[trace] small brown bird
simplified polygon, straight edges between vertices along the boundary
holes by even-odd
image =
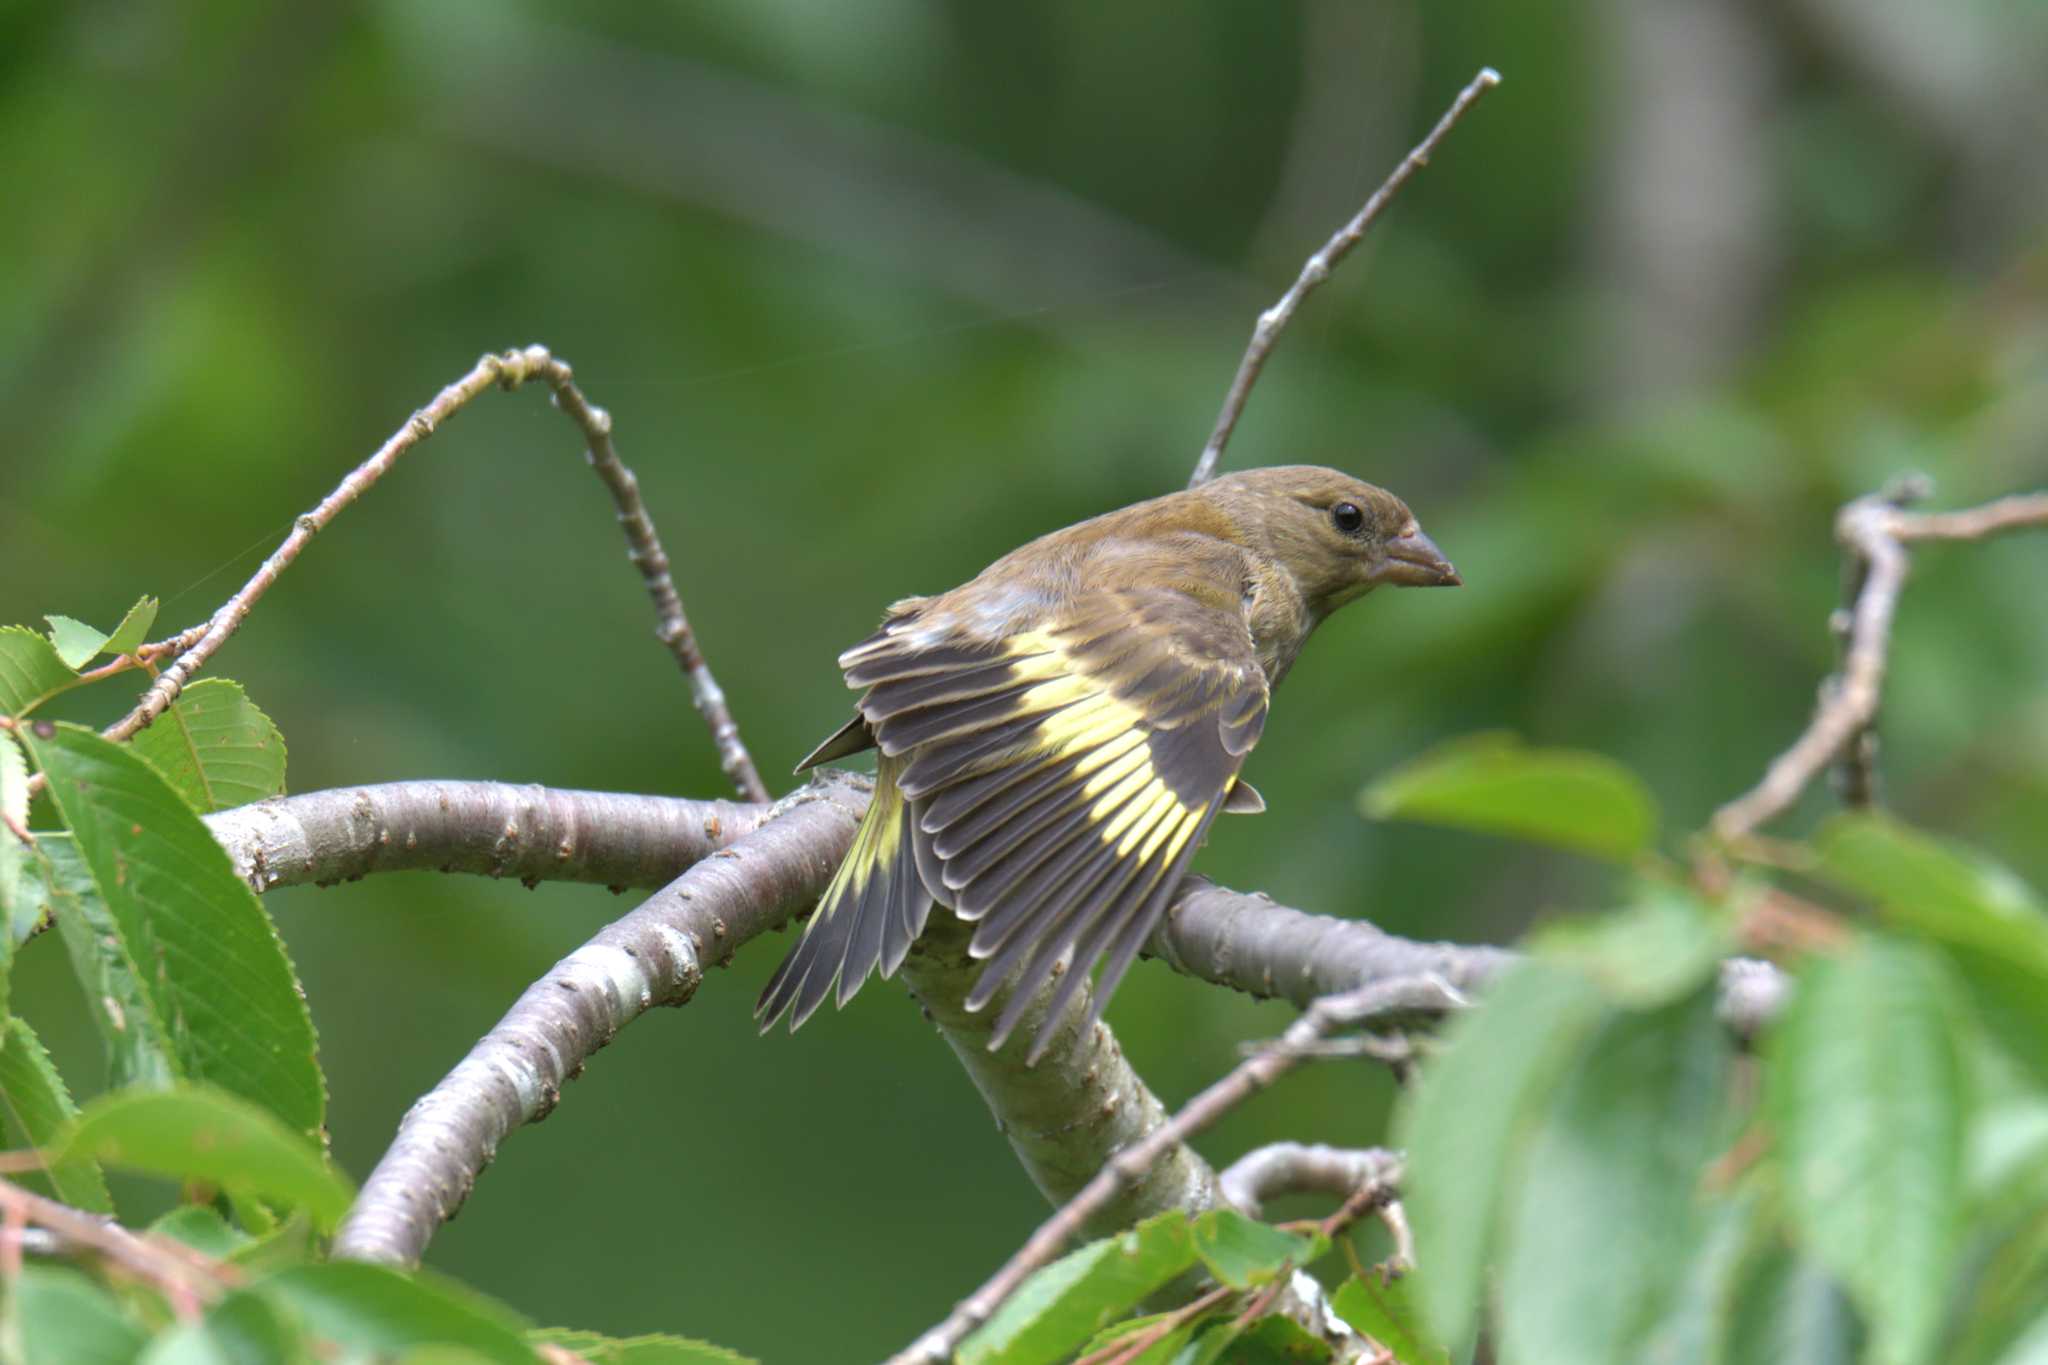
[[[979,1010],[1009,981],[1016,983],[990,1044],[999,1047],[1045,980],[1064,964],[1067,972],[1029,1057],[1035,1062],[1067,1001],[1101,959],[1097,1014],[1154,926],[1217,812],[1264,809],[1238,771],[1262,731],[1270,695],[1312,631],[1328,614],[1379,586],[1457,586],[1461,579],[1396,496],[1332,469],[1293,465],[1237,473],[1083,522],[1021,546],[954,591],[895,603],[879,631],[838,658],[849,687],[865,690],[853,719],[806,758],[797,771],[873,747],[880,749],[874,795],[852,845],[801,938],[765,988],[756,1010],[764,1031],[787,1009],[800,1026],[835,989],[842,1007],[874,971],[895,973],[937,901],[976,926],[969,952],[987,961],[966,1004]]]

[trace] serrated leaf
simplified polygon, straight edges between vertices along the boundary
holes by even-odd
[[[113,1296],[81,1273],[70,1269],[31,1264],[21,1267],[13,1283],[7,1311],[24,1362],[64,1362],[68,1365],[131,1365],[147,1340],[143,1330],[127,1319]]]
[[[1174,1210],[1145,1221],[1125,1232],[1084,1246],[1037,1272],[959,1349],[958,1365],[1043,1365],[1061,1359],[1096,1332],[1195,1263],[1193,1236],[1186,1215]]]
[[[1507,1365],[1569,1360],[1578,1365],[1633,1365],[1647,1358],[1704,1229],[1694,1201],[1704,1168],[1721,1149],[1728,1126],[1722,1114],[1732,1053],[1710,989],[1650,1013],[1615,1013],[1594,1032],[1543,1105],[1507,1199],[1499,1274],[1499,1359]]]
[[[727,1349],[699,1341],[668,1335],[647,1335],[629,1338],[607,1338],[599,1333],[553,1328],[531,1331],[526,1338],[534,1345],[553,1345],[575,1353],[591,1365],[755,1365],[753,1359]]]
[[[1263,1286],[1287,1270],[1305,1266],[1329,1250],[1327,1238],[1297,1236],[1232,1210],[1217,1208],[1196,1216],[1191,1225],[1196,1255],[1218,1281],[1233,1288],[1246,1289]]]
[[[1798,978],[1791,1005],[1767,1037],[1766,1106],[1774,1127],[1794,1239],[1843,1282],[1871,1327],[1878,1360],[1906,1363],[1923,1359],[1943,1321],[1959,1239],[1963,1141],[1969,1107],[1945,982],[1926,953],[1908,943],[1868,936],[1842,956],[1814,961]]]
[[[1232,1365],[1297,1365],[1301,1362],[1328,1362],[1333,1356],[1332,1347],[1289,1318],[1278,1314],[1260,1318],[1230,1339],[1228,1359]]]
[[[156,1339],[137,1365],[311,1365],[315,1358],[287,1313],[261,1293],[243,1290],[225,1296],[198,1321],[183,1323]]]
[[[1445,1048],[1425,1066],[1400,1118],[1401,1145],[1409,1154],[1402,1199],[1413,1229],[1420,1268],[1415,1298],[1433,1335],[1461,1353],[1477,1328],[1485,1272],[1495,1250],[1507,1172],[1538,1112],[1538,1103],[1604,1013],[1599,995],[1577,973],[1534,959],[1511,968],[1488,992],[1484,1006],[1457,1017],[1447,1031]]]
[[[1513,736],[1489,733],[1448,744],[1390,773],[1365,790],[1360,799],[1364,814],[1373,819],[1403,819],[1519,838],[1601,858],[1625,862],[1649,849],[1656,833],[1657,809],[1646,787],[1626,767],[1602,755],[1574,750],[1527,748]]]
[[[26,1020],[17,1017],[6,1020],[0,1031],[0,1113],[4,1113],[7,1145],[16,1149],[43,1149],[60,1136],[78,1112],[50,1056]],[[88,1159],[64,1161],[52,1158],[42,1171],[23,1177],[25,1183],[44,1186],[58,1200],[92,1212],[111,1212],[113,1206],[98,1165]]]
[[[1411,1301],[1412,1279],[1400,1279],[1384,1284],[1373,1278],[1361,1279],[1354,1276],[1341,1285],[1332,1298],[1332,1308],[1347,1324],[1394,1354],[1394,1365],[1449,1365],[1450,1354],[1431,1339],[1415,1304]]]
[[[253,1239],[246,1233],[230,1225],[215,1208],[209,1205],[182,1204],[150,1224],[149,1232],[167,1237],[215,1259],[225,1259],[253,1244]]]
[[[134,974],[155,1018],[164,1022],[183,1077],[220,1086],[265,1106],[295,1129],[318,1136],[326,1101],[310,1016],[282,943],[254,894],[239,878],[199,817],[145,760],[81,727],[60,724],[47,738],[30,738],[30,750],[49,778],[48,790],[75,839],[79,855],[116,928],[128,963],[148,965]]]
[[[37,837],[44,871],[44,906],[52,916],[107,1051],[109,1088],[164,1085],[184,1076],[184,1064],[173,1041],[171,1021],[158,1013],[155,1001],[143,985],[140,966],[131,953],[116,919],[101,897],[70,833],[44,832]]]
[[[1768,1249],[1747,1267],[1730,1306],[1723,1359],[1731,1365],[1746,1365],[1750,1362],[1797,1362],[1801,1365],[1852,1365],[1861,1359],[1862,1331],[1849,1302],[1839,1287],[1818,1264],[1779,1244]]]
[[[40,917],[40,907],[32,894],[31,849],[11,831],[27,829],[29,799],[27,758],[10,732],[0,731],[0,814],[6,818],[0,825],[0,938],[0,977],[4,977],[15,946],[24,940]],[[0,985],[0,1012],[4,1012],[4,985]]]
[[[340,1261],[293,1267],[255,1281],[249,1288],[288,1305],[319,1335],[350,1352],[386,1356],[431,1346],[463,1347],[501,1365],[532,1365],[536,1353],[526,1342],[527,1325],[506,1307],[438,1276],[420,1271],[405,1273],[386,1267],[356,1262]]]
[[[88,1157],[106,1164],[158,1174],[183,1181],[208,1183],[244,1197],[254,1196],[309,1213],[321,1228],[331,1230],[346,1210],[354,1194],[349,1182],[329,1165],[318,1146],[283,1125],[271,1112],[235,1095],[214,1088],[188,1085],[171,1090],[128,1090],[104,1096],[86,1106],[58,1148],[66,1157]]]
[[[280,794],[285,786],[286,750],[283,737],[269,718],[248,699],[241,686],[227,679],[208,679],[190,686],[156,723],[136,735],[131,743],[196,810],[205,813],[246,804]]]
[[[76,671],[66,666],[49,640],[26,626],[0,627],[0,713],[18,718],[26,716],[46,700],[78,682]]]
[[[159,604],[155,596],[143,595],[129,610],[103,645],[103,652],[114,657],[134,653],[145,641],[149,630],[157,616]]]
[[[61,615],[49,615],[45,617],[50,626],[49,638],[60,660],[70,669],[78,670],[99,654],[109,638],[106,634],[73,618]]]
[[[1649,881],[1634,904],[1614,913],[1557,922],[1537,932],[1529,947],[1545,957],[1570,966],[1596,983],[1611,1001],[1632,1008],[1654,1008],[1677,999],[1717,975],[1721,961],[1735,947],[1728,919],[1675,884]]]
[[[2048,1084],[2048,911],[2016,875],[1985,858],[1880,816],[1856,815],[1830,821],[1817,840],[1825,876],[1872,899],[1890,923],[1933,941],[1963,978],[1970,1006],[2010,1057],[2032,1072],[2038,1083]]]

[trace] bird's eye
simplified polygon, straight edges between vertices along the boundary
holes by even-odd
[[[1332,522],[1339,531],[1347,535],[1357,535],[1365,526],[1365,513],[1355,504],[1347,501],[1334,504],[1330,510]]]

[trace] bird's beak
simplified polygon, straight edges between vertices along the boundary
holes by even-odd
[[[1452,565],[1428,536],[1415,529],[1384,543],[1384,560],[1373,574],[1374,582],[1401,586],[1460,586],[1462,580]]]

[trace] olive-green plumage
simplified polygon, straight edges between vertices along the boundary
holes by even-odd
[[[839,656],[848,685],[864,691],[855,716],[797,769],[875,747],[880,751],[875,794],[852,847],[798,943],[765,988],[756,1012],[766,1028],[788,1009],[797,1027],[835,990],[842,1006],[876,969],[892,975],[922,930],[935,899],[977,926],[970,952],[987,960],[968,1003],[979,1009],[1008,981],[1015,987],[993,1034],[999,1046],[1046,979],[1065,969],[1046,1027],[1101,960],[1098,1012],[1166,907],[1171,893],[1218,812],[1263,808],[1238,771],[1261,732],[1270,695],[1320,620],[1378,585],[1455,586],[1460,579],[1397,497],[1332,469],[1296,466],[1241,472],[1083,522],[1022,546],[952,592],[895,603],[878,633]]]

